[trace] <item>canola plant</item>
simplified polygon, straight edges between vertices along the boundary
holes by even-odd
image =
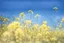
[[[44,22],[40,25],[38,24],[34,24],[33,25],[32,20],[26,20],[22,21],[22,23],[19,22],[21,18],[16,18],[15,16],[15,20],[9,23],[7,24],[9,25],[5,24],[7,23],[1,24],[0,29],[0,43],[64,43],[64,29],[62,25],[64,21],[64,18],[62,18],[62,19],[58,25],[55,29],[55,30],[50,28],[52,27],[50,25],[49,27],[47,21],[42,21]],[[23,19],[25,15],[24,16],[24,12],[22,12],[22,14],[21,12],[19,16],[23,18],[21,19]],[[5,18],[1,21],[8,22],[9,21],[9,19],[5,19]],[[31,10],[27,11],[31,13],[32,16],[33,12],[32,10]],[[39,15],[36,15],[37,19]],[[2,18],[1,16],[1,18],[0,21]]]

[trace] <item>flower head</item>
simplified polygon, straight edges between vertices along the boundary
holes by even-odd
[[[32,14],[33,14],[33,11],[31,10],[27,11]]]
[[[30,20],[26,20],[23,22],[27,25],[32,24],[32,21]]]
[[[36,14],[35,17],[36,18],[40,16],[39,14]]]
[[[8,25],[8,29],[16,29],[20,27],[21,27],[19,22],[15,21],[13,22]]]
[[[52,8],[56,11],[59,9],[56,7]]]
[[[25,15],[24,12],[21,12],[20,15],[22,17],[26,16]]]
[[[64,22],[64,16],[61,21],[62,22]]]
[[[21,18],[16,18],[17,21],[21,20],[19,19]]]
[[[43,25],[44,23],[46,26],[47,22],[48,21],[43,21]]]
[[[38,24],[34,24],[34,28],[37,29],[38,29],[39,25]]]

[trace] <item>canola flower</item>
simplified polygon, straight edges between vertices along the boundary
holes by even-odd
[[[25,20],[24,23],[26,25],[31,25],[32,23],[32,21],[30,20]]]
[[[34,17],[37,19],[37,23],[38,22],[38,18],[41,16],[38,14],[37,13]]]
[[[8,17],[7,19],[6,17],[3,22],[5,22],[9,21]]]
[[[40,16],[38,15],[40,14],[37,14],[36,13],[35,18]]]
[[[47,26],[47,21],[43,21],[43,23],[40,27],[41,30],[49,30],[50,28],[50,26]]]
[[[64,22],[64,16],[61,21],[62,22]]]
[[[30,19],[33,19],[33,14],[35,13],[31,10],[28,10],[28,11],[30,14]]]
[[[18,28],[17,30],[16,28],[15,35],[16,42],[22,41],[22,39],[23,39],[25,35],[24,36],[24,31],[22,29]]]
[[[24,24],[23,26],[21,22],[19,22],[20,19],[18,18],[16,18],[17,21],[13,21],[8,24],[9,25],[3,24],[3,26],[4,27],[0,28],[0,43],[64,43],[63,39],[64,41],[64,30],[60,30],[62,27],[64,29],[62,25],[62,23],[60,23],[58,27],[54,28],[56,29],[51,31],[51,26],[49,26],[47,21],[43,21],[43,23],[41,25],[37,24],[33,24],[32,20],[24,20],[24,21],[23,25]],[[19,14],[21,15],[19,16],[24,17],[24,12],[23,12]],[[64,18],[63,17],[61,21],[64,22]],[[28,11],[33,13],[32,14],[34,13],[30,10]],[[38,14],[35,16],[38,17]],[[6,18],[5,20],[7,20]],[[21,25],[20,26],[20,24],[21,24]]]
[[[56,11],[59,9],[56,7],[52,8]]]
[[[37,29],[38,29],[39,25],[38,24],[34,24],[34,28]]]
[[[27,11],[32,14],[35,13],[31,10]]]
[[[19,19],[21,18],[16,18],[17,21],[21,20]]]
[[[17,21],[13,21],[15,22],[10,23],[7,28],[13,30],[18,28],[21,27],[19,22]]]
[[[58,43],[61,43],[59,40]]]
[[[0,16],[0,20],[3,21],[4,21],[4,17],[2,16]]]
[[[48,21],[43,21],[43,25],[44,23],[46,26],[47,22]]]
[[[19,16],[21,16],[23,18],[25,15],[24,11],[23,13],[22,11]]]

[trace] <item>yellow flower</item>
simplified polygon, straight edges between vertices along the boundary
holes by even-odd
[[[56,37],[52,37],[51,40],[52,41],[56,41],[58,39]]]
[[[59,28],[62,28],[62,24],[59,24]]]
[[[64,17],[63,17],[61,22],[64,22]]]
[[[10,29],[16,29],[21,27],[19,22],[15,21],[11,23],[10,23],[7,28]]]
[[[34,24],[34,28],[37,29],[38,29],[39,25],[38,24]]]
[[[21,20],[19,19],[21,18],[16,18],[17,21]]]
[[[57,26],[56,30],[58,31],[59,29]]]
[[[30,20],[26,20],[23,22],[27,25],[33,24],[32,23],[32,21]]]
[[[15,35],[17,39],[19,34],[20,36],[23,37],[24,37],[24,33],[22,29],[21,28],[18,28],[17,30],[16,28]]]
[[[48,32],[47,30],[45,34],[47,35],[51,33],[49,31]]]
[[[42,26],[44,29],[47,28],[47,25],[43,24]]]
[[[5,18],[3,22],[8,22],[10,20],[7,18]]]
[[[33,11],[31,10],[27,11],[32,14],[33,14]]]
[[[58,43],[61,43],[59,40]]]
[[[12,34],[8,31],[5,31],[3,34],[4,37],[10,37],[11,35]]]
[[[36,37],[38,38],[42,38],[42,36],[43,38],[42,33],[38,33]]]
[[[38,15],[40,14],[37,14],[36,13],[35,18],[40,16]]]
[[[13,41],[9,42],[12,43],[16,43]]]
[[[31,36],[29,35],[27,35],[27,40],[31,40]]]
[[[16,39],[18,39],[19,38],[16,34]]]
[[[43,25],[44,23],[46,26],[47,22],[48,21],[43,21]]]
[[[20,15],[22,17],[26,16],[25,15],[24,12],[21,12]]]
[[[8,39],[13,38],[10,36],[12,36],[11,32],[7,31],[5,31],[2,35],[1,33],[2,37],[1,36],[3,42],[4,41],[8,41]]]
[[[44,29],[42,30],[47,29],[48,29],[47,25],[43,24],[40,26],[40,29]]]
[[[40,27],[41,30],[49,30],[50,28],[50,26],[47,26],[47,21],[43,21],[43,23]]]
[[[17,42],[19,42],[18,38],[16,41]]]

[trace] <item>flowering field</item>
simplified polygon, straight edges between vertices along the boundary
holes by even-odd
[[[21,12],[19,16],[20,17],[14,17],[14,19],[11,23],[10,20],[7,18],[3,18],[5,17],[0,16],[0,21],[4,22],[0,25],[0,43],[64,43],[64,27],[63,29],[64,18],[61,19],[61,22],[60,20],[57,27],[56,25],[55,29],[53,25],[53,30],[51,26],[49,26],[47,21],[43,21],[40,26],[38,23],[37,24],[33,24],[32,20],[23,20],[22,19],[24,19],[25,15],[24,12]],[[38,20],[39,14],[36,14],[35,18],[37,18],[37,22],[38,22]],[[27,11],[32,14],[31,15],[33,14],[33,11],[31,10]],[[21,23],[20,20],[22,20]]]

